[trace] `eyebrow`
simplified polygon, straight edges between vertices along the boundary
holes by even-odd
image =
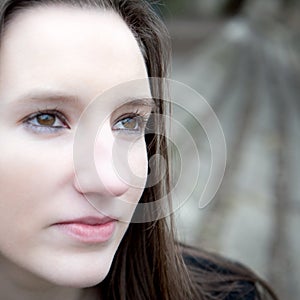
[[[156,106],[156,104],[152,97],[146,98],[147,97],[142,97],[140,98],[129,98],[122,103],[121,103],[120,107],[121,106],[133,105],[131,106],[139,105],[149,107],[152,109],[154,109]]]
[[[44,90],[34,90],[23,94],[17,97],[13,102],[20,104],[35,104],[41,102],[41,101],[48,104],[55,103],[56,105],[65,104],[72,104],[77,106],[81,108],[85,105],[84,101],[80,101],[80,98],[76,95],[75,95],[61,91],[55,90]],[[152,97],[146,97],[144,96],[140,98],[136,97],[130,97],[122,99],[118,105],[118,107],[125,106],[135,106],[137,105],[149,107],[153,110],[157,105]],[[90,100],[93,101],[94,98]]]
[[[79,98],[75,95],[69,94],[64,92],[58,91],[37,90],[35,91],[31,91],[27,93],[22,94],[21,96],[18,96],[14,102],[22,103],[27,104],[34,104],[41,101],[46,102],[50,102],[48,103],[55,102],[56,104],[61,103],[72,103],[81,106]]]

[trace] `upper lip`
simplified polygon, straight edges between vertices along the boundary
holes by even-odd
[[[83,217],[74,219],[66,220],[55,223],[58,224],[68,224],[75,223],[91,225],[99,225],[107,223],[115,220],[109,217],[102,217],[86,216],[88,217]]]

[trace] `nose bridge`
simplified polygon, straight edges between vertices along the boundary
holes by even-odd
[[[82,147],[86,150],[80,154],[86,158],[81,161],[86,163],[77,164],[80,167],[75,170],[79,188],[81,192],[85,194],[94,193],[104,196],[120,196],[126,192],[129,187],[125,180],[120,177],[114,163],[113,152],[115,140],[108,121],[108,123],[103,125],[94,139],[93,143],[88,143],[90,147]],[[89,149],[93,144],[93,149]]]
[[[102,130],[100,131],[95,139],[94,148],[94,161],[97,172],[99,176],[104,182],[108,181],[109,178],[116,178],[113,166],[113,137],[106,128],[102,128]]]

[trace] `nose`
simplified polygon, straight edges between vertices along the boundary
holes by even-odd
[[[84,134],[77,134],[77,139],[81,138],[81,142],[80,140],[74,143],[74,162],[75,172],[74,187],[81,193],[87,195],[96,195],[104,197],[121,197],[129,188],[129,184],[118,173],[118,169],[115,164],[114,152],[115,140],[108,123],[101,128],[98,134],[95,135],[84,132]]]

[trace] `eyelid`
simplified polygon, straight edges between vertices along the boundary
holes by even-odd
[[[29,120],[39,115],[46,114],[50,114],[58,116],[63,119],[67,124],[67,117],[60,111],[56,108],[52,109],[37,109],[36,112],[30,114],[21,119],[20,123],[21,122],[25,122],[23,121]]]
[[[116,119],[114,123],[112,125],[112,129],[114,132],[118,132],[139,133],[139,134],[143,132],[145,128],[150,115],[150,113],[142,113],[136,112],[134,113],[129,113],[121,115],[120,117]],[[140,119],[136,122],[139,122],[138,126],[140,127],[137,129],[130,129],[126,128],[122,129],[117,129],[119,128],[114,129],[114,125],[115,127],[120,121],[131,118],[134,119],[134,118],[138,118]]]
[[[124,103],[121,105],[115,108],[111,115],[111,120],[119,120],[127,116],[138,115],[150,115],[154,110],[155,109],[153,100],[145,99],[136,99]]]
[[[43,110],[38,110],[38,111],[27,116],[20,121],[25,126],[36,133],[53,133],[66,129],[70,129],[70,126],[67,117],[60,111],[56,109],[47,109]],[[47,126],[31,124],[30,122],[39,116],[46,114],[53,115],[54,117],[59,119],[59,121],[64,125],[62,126]]]
[[[117,119],[113,122],[116,123],[126,118],[135,117],[143,117],[145,119],[149,117],[151,113],[152,112],[145,112],[141,111],[138,109],[134,110],[136,111],[129,112],[122,114],[117,118],[115,118]]]

